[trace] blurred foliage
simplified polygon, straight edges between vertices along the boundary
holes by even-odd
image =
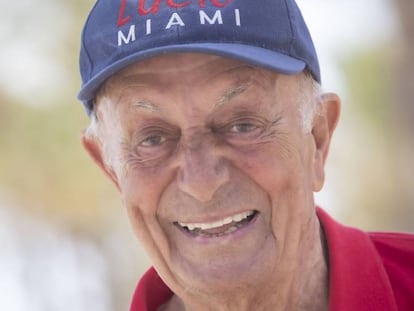
[[[75,0],[69,2],[65,0],[50,0],[39,4],[36,10],[44,10],[48,2],[61,6],[68,18],[64,17],[64,28],[58,17],[54,17],[53,24],[60,28],[58,36],[48,41],[53,43],[46,47],[48,56],[62,67],[62,75],[58,84],[64,86],[58,89],[51,87],[46,94],[24,94],[15,97],[8,89],[0,87],[0,203],[7,202],[9,208],[19,209],[26,214],[44,219],[54,227],[73,236],[93,241],[104,255],[110,277],[108,284],[117,310],[126,310],[136,281],[148,263],[131,231],[116,189],[104,175],[92,162],[82,148],[80,141],[81,131],[87,126],[89,121],[80,102],[76,98],[80,83],[78,67],[79,35],[86,16],[93,4],[94,0]],[[29,25],[20,25],[22,18],[11,19],[10,29],[17,29],[12,40],[18,40],[19,35],[22,41],[30,37]],[[47,29],[37,29],[38,33],[47,34]],[[33,10],[33,16],[39,13]]]
[[[87,126],[88,120],[81,105],[76,99],[76,94],[80,84],[78,73],[79,34],[86,15],[94,1],[77,0],[69,2],[60,0],[68,15],[70,24],[62,35],[63,41],[56,40],[54,46],[47,47],[53,57],[58,59],[63,68],[64,74],[61,78],[65,86],[63,93],[56,94],[56,90],[50,89],[49,99],[52,103],[44,103],[40,105],[28,105],[6,95],[0,93],[1,104],[0,119],[0,148],[1,152],[0,169],[0,187],[7,193],[18,199],[19,207],[28,209],[73,230],[98,235],[105,228],[113,215],[120,212],[118,195],[112,186],[93,165],[81,148],[80,139],[81,129]],[[43,99],[32,97],[26,94],[31,102],[38,102]]]
[[[400,173],[401,153],[413,156],[413,150],[402,148],[406,141],[400,134],[398,120],[402,118],[397,115],[399,110],[394,107],[398,105],[394,96],[395,77],[399,74],[394,66],[394,50],[390,47],[395,47],[398,42],[386,42],[388,43],[361,51],[346,60],[343,64],[348,91],[346,101],[344,105],[347,111],[344,117],[347,130],[352,137],[351,142],[348,146],[347,159],[342,163],[351,178],[345,179],[349,184],[343,187],[343,191],[348,194],[345,199],[347,206],[344,212],[344,221],[358,227],[369,230],[414,231],[414,211],[411,204],[404,199],[406,196],[404,182]],[[414,166],[410,163],[403,170],[412,170]]]
[[[389,118],[391,95],[391,79],[392,73],[390,52],[387,47],[382,45],[371,49],[362,51],[348,59],[344,64],[344,72],[347,82],[347,86],[349,90],[348,95],[349,102],[344,105],[348,105],[350,114],[357,115],[372,126],[378,129],[382,135],[384,131],[384,122],[390,122]]]
[[[0,181],[0,187],[19,199],[20,207],[32,209],[32,212],[41,213],[48,218],[89,234],[100,232],[109,220],[114,210],[119,211],[116,206],[120,206],[115,198],[117,194],[103,176],[91,163],[81,148],[80,141],[80,130],[87,124],[81,106],[72,102],[55,105],[47,109],[41,109],[3,101],[0,141],[1,154],[0,173],[3,177]]]

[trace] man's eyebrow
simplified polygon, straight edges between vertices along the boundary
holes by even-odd
[[[246,82],[241,84],[240,84],[233,87],[227,90],[214,106],[215,109],[222,107],[224,105],[229,102],[235,97],[241,94],[247,90],[247,89],[251,84],[251,82]]]
[[[160,110],[158,106],[147,100],[139,100],[139,101],[132,103],[131,106],[132,107],[136,109],[143,109],[153,113],[155,112],[159,112]]]

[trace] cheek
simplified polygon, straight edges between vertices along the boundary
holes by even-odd
[[[266,192],[270,199],[272,207],[271,214],[273,226],[279,232],[283,232],[287,230],[287,226],[292,224],[303,218],[303,213],[311,209],[305,208],[313,204],[313,194],[309,176],[309,169],[306,163],[300,155],[299,151],[295,152],[289,152],[290,156],[287,156],[277,147],[264,150],[259,148],[253,151],[240,154],[234,162],[236,166],[252,179],[256,184]]]
[[[301,163],[291,156],[285,156],[284,152],[280,150],[282,148],[269,148],[268,145],[265,149],[259,147],[246,152],[240,152],[233,156],[235,165],[258,184],[263,189],[271,196],[279,197],[287,192],[289,188],[294,189],[301,180],[300,175],[303,168]]]
[[[149,187],[148,189],[145,182],[143,182],[141,178],[130,173],[129,176],[122,180],[121,190],[122,194],[123,203],[127,211],[129,220],[132,226],[135,235],[147,252],[151,252],[154,234],[150,231],[154,230],[156,203],[156,193]]]
[[[260,155],[246,157],[248,171],[247,173],[269,196],[271,203],[271,207],[268,215],[272,233],[280,250],[283,250],[283,256],[289,258],[292,254],[295,256],[297,249],[297,245],[300,245],[301,238],[301,234],[307,226],[314,210],[313,193],[308,181],[308,177],[303,162],[297,160],[295,157],[287,158],[276,155],[272,157],[267,157]]]
[[[162,171],[158,172],[153,169],[134,170],[128,169],[121,180],[121,190],[124,203],[128,209],[134,209],[142,213],[143,217],[148,217],[155,216],[159,199],[163,191],[164,185],[163,179],[165,179]]]
[[[148,172],[130,172],[126,178],[122,181],[122,192],[124,203],[127,209],[129,219],[133,228],[135,234],[138,240],[143,247],[154,265],[164,269],[164,259],[169,257],[169,241],[164,231],[161,226],[157,215],[159,202],[161,196],[165,187],[165,175],[160,174],[155,174]]]

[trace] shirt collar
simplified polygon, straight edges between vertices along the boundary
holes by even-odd
[[[390,282],[380,257],[368,234],[362,231],[352,228],[344,226],[336,222],[323,210],[318,208],[317,213],[324,232],[328,250],[329,258],[329,311],[336,311],[362,310],[389,311],[397,310],[397,306],[395,300]]]

